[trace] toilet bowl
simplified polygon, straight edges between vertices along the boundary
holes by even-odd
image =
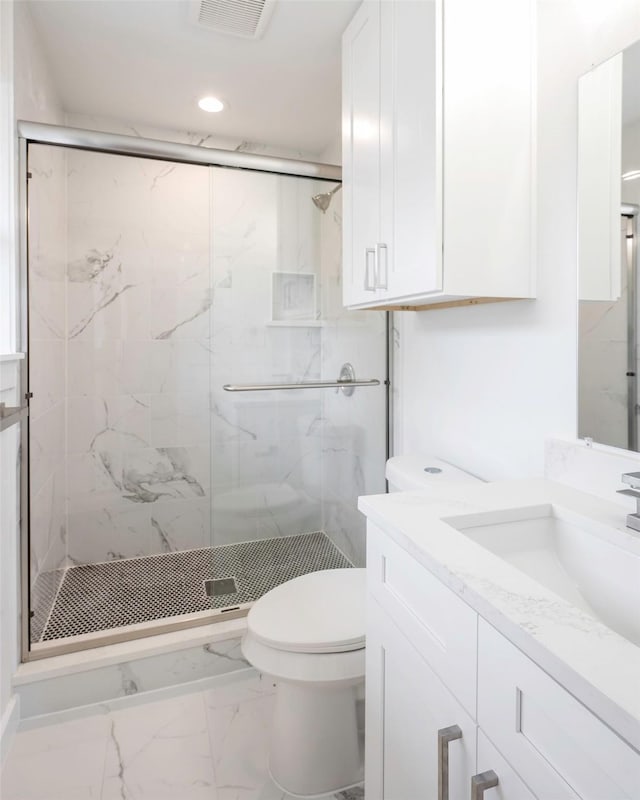
[[[254,604],[247,618],[247,631],[242,642],[243,655],[256,668],[277,681],[276,703],[270,741],[269,769],[272,778],[279,788],[291,795],[309,798],[332,794],[359,784],[363,779],[363,742],[358,730],[356,705],[364,684],[365,662],[365,570],[356,568],[319,571],[298,577],[271,590]]]
[[[315,572],[294,579],[268,592],[254,604],[247,618],[247,632],[242,642],[243,655],[258,670],[274,678],[277,683],[276,703],[270,742],[270,774],[275,783],[288,794],[302,798],[321,797],[355,786],[363,781],[363,740],[358,729],[356,702],[362,695],[365,671],[365,570],[353,568]],[[432,492],[444,484],[474,482],[479,480],[455,467],[430,456],[405,456],[389,459],[386,473],[390,490]]]

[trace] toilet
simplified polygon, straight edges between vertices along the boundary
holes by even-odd
[[[331,795],[363,783],[363,738],[357,712],[358,700],[363,697],[365,669],[365,614],[366,586],[364,569],[348,568],[313,572],[291,580],[269,591],[254,604],[247,617],[247,631],[242,641],[242,652],[253,668],[275,679],[277,685],[276,702],[270,740],[269,770],[274,783],[283,791],[295,797],[308,798]],[[441,484],[452,482],[477,482],[476,478],[435,458],[407,456],[391,458],[387,463],[386,475],[391,491],[428,491]]]

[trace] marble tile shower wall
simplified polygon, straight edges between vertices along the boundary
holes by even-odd
[[[321,284],[319,250],[320,220],[310,197],[325,185],[315,182],[280,176],[215,170],[212,185],[213,252],[212,365],[212,422],[213,530],[216,544],[317,530],[322,528],[320,451],[310,431],[321,414],[322,391],[233,393],[222,391],[223,384],[285,383],[320,378],[321,328],[317,325],[320,308],[314,291],[309,292],[309,305],[291,310],[302,318],[282,319],[281,296],[273,274],[307,275],[314,285]]]
[[[292,381],[319,377],[321,341],[315,306],[308,324],[273,325],[272,272],[318,272],[319,219],[309,197],[324,186],[291,178],[244,173],[43,147],[41,157],[66,159],[66,183],[42,198],[55,212],[59,241],[67,246],[59,261],[58,367],[51,378],[54,361],[32,350],[32,372],[45,397],[56,387],[60,417],[64,422],[65,366],[68,431],[58,425],[58,457],[50,459],[68,479],[68,491],[59,483],[60,527],[68,535],[54,565],[92,562],[313,530],[322,528],[320,451],[310,431],[321,414],[320,393],[232,395],[221,390],[224,382]],[[46,545],[41,529],[34,527],[34,553]],[[53,238],[49,228],[32,225],[47,246]],[[52,523],[49,508],[43,508],[42,523]]]
[[[68,154],[67,391],[69,426],[67,441],[68,477],[68,555],[71,563],[85,563],[209,545],[210,452],[209,437],[210,286],[209,177],[207,168],[74,150]]]
[[[31,528],[31,585],[38,593],[43,587],[36,580],[41,573],[55,570],[65,564],[67,545],[66,500],[66,418],[65,393],[66,308],[65,284],[66,266],[66,151],[34,146],[30,151],[29,168],[32,176],[30,182],[30,282],[30,390],[34,393],[31,405],[30,440],[32,469],[30,484]],[[36,606],[40,599],[37,595],[32,599]]]
[[[46,179],[38,182],[39,202],[48,214],[32,214],[32,275],[32,375],[47,421],[41,428],[45,446],[38,443],[38,417],[34,415],[34,443],[48,448],[48,459],[38,459],[33,506],[34,575],[44,569],[323,529],[356,564],[364,562],[364,528],[356,509],[357,494],[384,490],[383,388],[358,390],[352,398],[326,391],[233,394],[222,391],[225,383],[285,382],[337,377],[343,361],[354,361],[360,377],[379,376],[384,363],[384,315],[377,312],[353,314],[343,311],[340,299],[341,218],[338,194],[325,216],[310,202],[313,194],[328,189],[322,182],[86,152],[37,147]],[[300,287],[287,288],[287,279],[306,275]],[[285,292],[275,284],[274,272],[285,278]]]

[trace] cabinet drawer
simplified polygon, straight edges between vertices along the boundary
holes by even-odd
[[[636,800],[640,795],[640,755],[614,733],[560,685],[485,621],[481,619],[478,630],[478,723],[528,786],[543,800],[551,800],[580,797],[584,800]]]
[[[397,545],[378,527],[368,521],[367,532],[367,580],[368,590],[404,633],[442,681],[455,695],[470,714],[475,718],[476,706],[477,632],[477,614],[431,573]]]

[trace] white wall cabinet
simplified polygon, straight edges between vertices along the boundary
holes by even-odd
[[[449,791],[448,799],[524,800],[634,800],[640,786],[640,755],[433,575],[398,546],[386,533],[369,521],[367,529],[367,594],[366,773],[367,800],[414,800],[448,796],[438,793],[438,783]],[[447,744],[448,765],[445,769],[438,743],[438,732],[457,725],[461,735]],[[497,777],[497,785],[472,793],[472,779],[491,770]],[[468,662],[474,667],[474,682],[469,686]],[[471,643],[466,650],[458,641],[464,635]],[[464,660],[462,668],[450,659]],[[466,608],[464,614],[457,609],[459,602]],[[407,569],[406,558],[412,561],[413,569]],[[461,620],[465,633],[458,631]]]
[[[533,0],[488,0],[482,4],[468,0],[365,0],[343,36],[343,76],[344,304],[352,308],[426,306],[534,296],[534,49],[535,9]]]

